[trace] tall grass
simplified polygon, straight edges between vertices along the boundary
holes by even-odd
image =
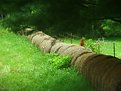
[[[89,83],[83,76],[78,74],[73,68],[54,68],[50,61],[51,60],[55,59],[55,56],[49,54],[45,54],[43,53],[29,42],[29,41],[24,38],[20,36],[18,36],[11,32],[8,32],[8,29],[3,29],[5,28],[0,27],[0,91],[93,91],[93,90],[89,84]]]

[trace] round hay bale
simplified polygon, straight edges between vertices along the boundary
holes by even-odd
[[[83,67],[83,71],[86,71],[87,70],[87,66],[89,66],[92,65],[93,62],[96,62],[92,60],[97,60],[98,57],[99,57],[99,59],[102,57],[101,54],[94,54],[94,55],[90,56],[86,59],[86,61]],[[100,56],[101,56],[101,57]]]
[[[117,59],[111,56],[109,56],[98,54],[98,55],[96,54],[92,56],[89,56],[91,57],[87,59],[84,64],[82,70],[83,72],[90,81],[91,81],[92,85],[96,87],[98,91],[114,91],[112,90],[105,90],[109,88],[107,87],[111,87],[107,85],[109,84],[108,83],[109,81],[107,80],[109,73],[110,71],[111,73],[111,70],[114,66]]]
[[[34,36],[38,35],[43,36],[46,34],[41,31],[35,31],[35,32],[29,35],[28,34],[28,39],[31,40],[32,40]]]
[[[42,43],[44,40],[48,40],[52,38],[52,37],[51,37],[47,35],[43,35],[45,36],[41,36],[39,39]],[[54,39],[55,38],[53,38],[53,39]]]
[[[40,41],[41,37],[40,35],[35,35],[32,39],[32,43],[36,45],[37,45],[41,44],[42,40],[41,39]]]
[[[35,35],[32,39],[32,43],[35,44],[36,44],[37,40],[38,42],[40,37],[39,35]]]
[[[39,46],[39,48],[45,52],[50,52],[50,51],[52,47],[56,42],[56,40],[52,38],[48,40],[45,39]]]
[[[80,73],[82,73],[82,71],[83,65],[88,57],[94,55],[94,53],[88,53],[82,52],[82,55],[81,55],[74,60],[72,61],[71,65],[74,65],[75,68],[79,70]]]
[[[81,46],[78,48],[77,48],[75,52],[72,56],[73,57],[78,57],[81,53],[82,55],[83,50],[85,52],[93,52]]]
[[[74,54],[79,50],[81,49],[79,48],[84,49],[86,48],[76,45],[74,45],[69,47],[65,50],[67,51],[63,51],[62,55],[67,55],[73,58]]]
[[[63,52],[63,55],[67,55],[70,56],[74,53],[76,53],[74,52],[78,50],[78,46],[77,45],[73,45],[75,46],[72,46],[67,49],[65,49],[67,50]]]
[[[93,77],[91,76],[96,76],[93,74],[95,74],[95,70],[93,69],[102,70],[100,69],[99,68],[100,65],[103,66],[104,61],[101,61],[106,59],[109,57],[99,54],[95,54],[86,59],[85,63],[83,65],[82,71],[86,76],[90,76],[87,78],[92,79]],[[104,63],[104,65],[105,65],[105,64]],[[98,67],[98,65],[99,65],[99,66]],[[99,72],[99,71],[98,70],[98,72]],[[97,73],[97,75],[98,75],[98,74]],[[94,78],[95,78],[96,77],[94,77]],[[94,79],[93,78],[93,80],[94,80]]]
[[[67,50],[69,48],[74,46],[76,45],[70,44],[63,44],[63,45],[57,52],[58,54],[63,55],[63,52]]]
[[[106,74],[109,74],[109,72],[112,67],[111,67],[112,64],[111,63],[105,63],[105,61],[101,61],[101,62],[97,63],[97,67],[95,67],[96,66],[96,63],[95,65],[94,68],[92,68],[90,71],[92,71],[90,72],[91,74],[89,78],[94,86],[99,88],[98,89],[105,89],[105,85],[106,85],[106,89],[108,87],[108,84],[105,84],[106,83],[106,80],[103,79],[107,79]],[[91,72],[92,72],[92,73]],[[92,75],[93,74],[93,75]],[[104,91],[104,90],[103,91]]]
[[[78,60],[76,59],[84,54],[89,53],[93,53],[88,51],[89,50],[82,49],[82,50],[74,52],[71,56],[72,56],[71,66],[72,65],[74,65],[76,60]],[[87,56],[88,56],[88,55],[87,54]]]
[[[108,68],[109,67],[106,68],[105,66],[105,70],[106,69],[104,74],[101,78],[100,76],[99,82],[100,81],[99,87],[100,85],[99,89],[100,87],[100,91],[119,91],[117,90],[121,91],[120,86],[121,88],[120,82],[121,84],[121,73],[120,75],[121,71],[121,64],[116,64],[112,66],[110,65],[112,67]]]
[[[53,53],[57,53],[57,52],[65,43],[60,42],[56,42],[54,46],[53,45],[50,52]]]
[[[44,40],[48,40],[52,38],[53,39],[55,39],[47,35],[41,36],[42,35],[37,35],[33,37],[32,42],[34,44],[40,46],[41,44]]]
[[[96,63],[97,62],[98,62],[103,59],[104,61],[105,58],[106,57],[100,54],[95,54],[91,56],[87,58],[87,59],[84,65],[83,70],[83,71],[87,71],[91,69],[89,67],[91,66],[92,68],[92,65]],[[87,69],[88,68],[90,69]]]
[[[121,83],[121,73],[120,75],[121,71],[121,60],[120,62],[116,61],[118,62],[114,61],[118,59],[114,58],[111,58],[113,59],[106,60],[106,61],[108,65],[108,68],[107,65],[105,65],[104,70],[101,72],[105,71],[104,75],[102,77],[101,76],[99,80],[101,80],[102,81],[100,85],[101,90],[104,91],[118,91],[115,89],[119,89],[121,86],[118,85]],[[121,89],[119,90],[120,91],[121,91]]]

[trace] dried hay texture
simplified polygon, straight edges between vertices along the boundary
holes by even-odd
[[[35,32],[29,35],[28,34],[28,39],[32,41],[33,37],[37,35],[38,35],[42,36],[47,35],[41,31],[37,31],[39,32]]]
[[[82,50],[77,51],[72,54],[72,58],[71,65],[74,65],[76,60],[78,60],[76,59],[84,54],[89,53],[93,53],[85,49],[80,49]],[[87,56],[88,58],[88,55]]]
[[[51,47],[55,44],[56,39],[52,38],[51,36],[47,35],[44,33],[40,31],[38,32],[36,32],[28,36],[29,39],[32,40],[32,43],[39,47],[42,51],[46,52],[50,52]]]
[[[53,45],[50,52],[53,53],[57,53],[58,51],[65,43],[60,42],[56,42],[54,46]]]
[[[115,65],[109,74],[109,75],[106,82],[108,83],[108,88],[106,87],[108,90],[109,91],[121,91],[121,63],[119,63],[115,64]],[[113,88],[113,89],[112,90],[112,88]]]
[[[66,48],[63,47],[63,51],[61,52],[64,52],[60,55],[67,55],[73,58],[75,53],[79,51],[80,50],[82,50],[86,48],[76,45],[71,45],[73,44],[70,45]]]
[[[94,53],[90,53],[86,52],[83,51],[80,55],[81,56],[78,56],[72,59],[71,65],[72,65],[77,69],[78,69],[81,74],[83,71],[82,72],[83,68],[82,70],[84,63],[85,63],[87,58],[90,56],[94,55]]]
[[[63,55],[64,52],[69,48],[74,46],[76,45],[70,44],[65,44],[67,43],[63,44],[61,48],[57,51],[58,54]]]
[[[33,37],[32,42],[34,44],[38,46],[42,45],[41,44],[44,40],[48,40],[52,38],[51,37],[47,35],[41,36],[42,35],[37,35]],[[53,39],[54,39],[54,38],[53,37]]]
[[[104,75],[102,77],[100,76],[99,80],[102,80],[100,82],[102,83],[100,85],[101,91],[118,91],[115,89],[119,89],[120,86],[121,88],[121,84],[119,87],[119,85],[121,82],[121,73],[120,75],[121,71],[121,62],[115,61],[118,59],[114,58],[109,59],[105,60],[107,63],[104,63],[108,65],[105,65],[103,69],[106,71],[101,71],[99,72],[104,72]],[[99,79],[94,79],[97,80]],[[119,90],[120,91],[121,91],[121,89]]]
[[[118,73],[121,73],[121,60],[120,62],[119,59],[116,58],[111,56],[108,56],[100,54],[96,54],[94,55],[93,55],[87,58],[87,59],[84,63],[82,67],[82,71],[81,71],[91,82],[94,87],[96,87],[96,90],[99,91],[117,91],[116,89],[119,87],[120,89],[119,85],[117,88],[115,85],[120,83],[121,81],[121,75]],[[120,70],[119,68],[118,70],[116,65],[120,65],[120,68],[119,66]],[[113,71],[116,72],[117,72],[117,74],[115,73],[114,75]]]
[[[82,54],[82,52],[93,52],[89,50],[88,50],[85,48],[81,46],[79,48],[75,49],[75,53],[71,56],[75,57],[80,56],[78,55]]]
[[[73,45],[75,46],[72,46],[67,49],[65,49],[67,50],[63,52],[63,55],[66,55],[71,56],[77,51],[79,47],[76,46],[78,45]]]
[[[39,39],[43,38],[39,35],[35,35],[32,40],[33,41],[31,42],[37,46],[40,44],[41,44],[42,40]]]
[[[46,53],[49,52],[50,52],[50,51],[52,47],[56,42],[56,39],[51,38],[48,40],[44,39],[44,40],[40,45],[39,43],[39,48]]]

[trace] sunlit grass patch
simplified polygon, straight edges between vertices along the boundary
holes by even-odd
[[[54,54],[53,58],[51,54],[45,54],[43,53],[37,48],[33,45],[32,46],[31,42],[20,36],[18,36],[11,32],[9,32],[6,30],[2,28],[2,30],[0,30],[0,91],[93,91],[91,87],[88,82],[89,81],[86,81],[84,77],[80,75],[72,68],[61,68],[52,67],[56,65],[54,64],[53,66],[50,62],[50,60],[59,60],[58,64],[62,63],[60,59],[62,59]],[[63,59],[64,60],[66,60],[66,58],[62,58]]]
[[[105,38],[104,40],[100,40],[100,42],[97,38],[96,40],[90,39],[85,39],[85,47],[91,49],[93,49],[91,50],[98,53],[107,54],[105,55],[110,55],[114,56],[114,48],[113,44],[115,44],[115,56],[121,58],[121,38]],[[78,39],[73,39],[72,43],[75,44],[79,45],[80,44],[80,40]],[[70,39],[66,38],[64,39],[63,39],[65,43],[71,43]],[[99,50],[98,48],[99,46]]]

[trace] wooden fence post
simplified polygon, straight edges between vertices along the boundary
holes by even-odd
[[[115,43],[113,43],[113,48],[114,58],[115,56]]]
[[[98,43],[98,53],[100,53],[100,43]]]

